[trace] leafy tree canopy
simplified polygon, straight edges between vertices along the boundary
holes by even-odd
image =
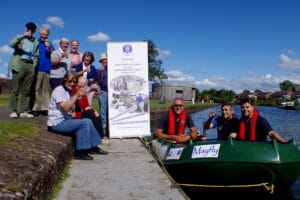
[[[146,40],[148,43],[148,57],[149,67],[148,65],[149,71],[149,81],[157,82],[158,81],[163,82],[163,80],[167,79],[167,75],[165,74],[164,69],[160,66],[162,65],[162,61],[163,60],[159,59],[158,60],[159,52],[155,43],[151,40]]]

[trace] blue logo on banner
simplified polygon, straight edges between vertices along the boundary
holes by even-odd
[[[128,55],[129,54],[132,52],[132,46],[127,44],[128,45],[124,45],[123,48],[123,52]]]

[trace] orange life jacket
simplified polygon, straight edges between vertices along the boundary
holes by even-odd
[[[252,116],[249,120],[250,120],[250,131],[249,140],[252,141],[256,141],[256,122],[259,115],[259,111],[256,109],[253,110],[253,114]],[[248,119],[244,118],[246,117],[241,117],[239,127],[239,132],[238,139],[245,140],[246,134],[246,122]]]
[[[183,135],[184,133],[184,132],[186,125],[187,113],[185,109],[184,108],[176,120],[176,117],[175,119],[176,114],[171,106],[168,111],[169,113],[169,121],[168,134],[171,135],[176,135],[174,134]],[[179,125],[178,132],[176,133],[175,127],[176,121],[178,119],[180,120]]]

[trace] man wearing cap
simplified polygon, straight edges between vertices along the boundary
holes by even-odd
[[[99,80],[98,82],[100,87],[99,102],[99,106],[102,122],[103,123],[104,135],[105,136],[107,137],[109,135],[108,130],[108,87],[108,74],[107,70],[108,64],[107,59],[107,55],[106,53],[102,53],[100,56],[99,62],[101,63],[101,67],[99,69]]]
[[[19,93],[21,96],[20,117],[33,117],[35,116],[29,113],[31,92],[34,76],[35,67],[37,66],[39,57],[38,42],[33,36],[37,28],[35,24],[30,22],[25,25],[25,30],[23,35],[18,35],[14,37],[11,41],[10,45],[14,50],[14,52],[10,62],[9,67],[12,71],[12,86],[10,98],[10,104],[11,112],[8,117],[14,118],[18,118],[18,99]]]

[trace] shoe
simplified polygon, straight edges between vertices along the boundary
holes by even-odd
[[[28,114],[31,114],[35,116],[39,116],[41,114],[37,111],[32,111]]]
[[[11,112],[9,115],[10,118],[18,118],[18,114],[15,112]]]
[[[40,114],[44,116],[48,116],[48,111],[47,110],[43,110],[39,112],[41,113]]]
[[[96,146],[97,147],[92,148],[89,153],[91,154],[95,154],[104,155],[108,154],[108,152],[103,150],[103,149],[100,148]]]
[[[100,144],[109,145],[110,143],[110,141],[106,138],[102,138],[102,143]]]
[[[93,160],[93,156],[92,158],[88,153],[75,153],[73,158],[77,160]]]
[[[27,112],[22,112],[24,113],[20,113],[20,117],[31,118],[35,116]]]

